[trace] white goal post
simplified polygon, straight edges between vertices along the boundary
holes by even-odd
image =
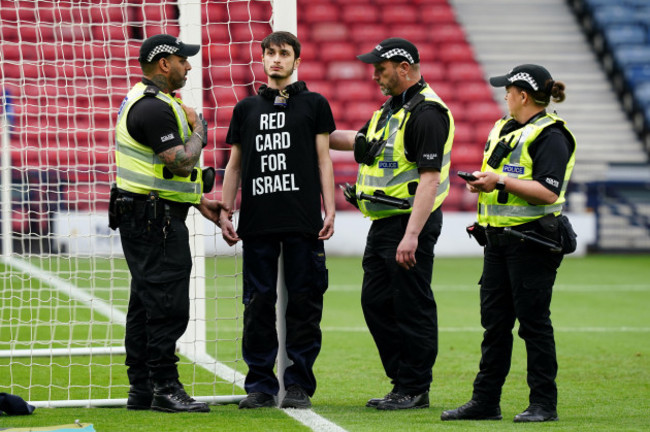
[[[202,53],[189,59],[193,68],[181,96],[185,103],[202,111],[209,123],[210,141],[202,161],[222,173],[229,151],[223,143],[234,104],[266,81],[261,64],[260,40],[273,29],[296,31],[296,0],[136,0],[14,1],[0,0],[1,183],[0,196],[1,247],[0,342],[0,392],[14,393],[40,407],[125,405],[128,388],[123,343],[130,276],[121,251],[118,234],[107,228],[107,208],[110,183],[114,180],[114,133],[117,111],[126,91],[142,77],[136,57],[143,38],[159,33],[178,35],[184,42],[202,44]],[[230,403],[240,401],[246,366],[241,358],[241,331],[243,312],[241,301],[241,256],[239,247],[225,247],[218,229],[193,210],[188,218],[194,262],[191,287],[191,323],[178,345],[180,378],[194,398],[211,403]],[[210,198],[221,198],[220,174]]]

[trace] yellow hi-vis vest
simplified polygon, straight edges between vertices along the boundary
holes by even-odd
[[[372,165],[361,164],[359,168],[356,190],[358,196],[362,193],[373,195],[375,191],[382,191],[387,195],[408,200],[412,207],[415,196],[409,193],[409,183],[419,183],[419,173],[416,163],[408,161],[405,154],[404,142],[405,126],[411,115],[411,110],[403,107],[391,116],[383,128],[377,130],[378,123],[382,110],[376,111],[370,121],[366,139],[388,140],[382,151]],[[445,108],[449,121],[449,133],[445,143],[438,189],[432,212],[440,206],[450,191],[449,172],[452,146],[455,128],[453,118],[450,111],[441,99],[427,84],[418,94],[424,96],[424,103],[436,103]],[[358,199],[359,208],[364,215],[374,220],[400,214],[411,213],[412,209],[401,209],[383,204]],[[411,191],[416,190],[411,185]]]
[[[533,205],[513,194],[508,194],[507,202],[502,204],[498,202],[499,190],[487,193],[480,191],[478,201],[478,223],[484,226],[503,227],[514,226],[533,221],[551,213],[559,215],[562,209],[562,205],[565,201],[565,194],[575,163],[575,138],[566,126],[564,121],[555,114],[547,114],[520,128],[500,138],[500,132],[510,118],[499,119],[490,132],[481,170],[524,180],[532,180],[533,162],[528,150],[530,146],[544,129],[557,123],[563,127],[567,135],[573,140],[574,150],[568,161],[559,198],[551,205]],[[498,168],[494,169],[486,163],[499,140],[509,144],[512,150],[501,162]]]
[[[129,134],[127,126],[127,117],[132,105],[143,97],[152,97],[145,95],[146,85],[140,82],[131,89],[124,100],[118,114],[116,136],[116,161],[117,169],[116,178],[117,188],[130,192],[145,195],[152,191],[157,191],[160,197],[171,201],[195,204],[200,203],[203,186],[202,173],[197,163],[190,176],[183,177],[172,174],[151,148],[138,142]],[[159,91],[154,96],[170,105],[175,115],[181,139],[185,143],[192,133],[180,100]]]

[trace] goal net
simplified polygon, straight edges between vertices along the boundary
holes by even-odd
[[[203,112],[208,121],[211,141],[203,154],[203,164],[222,174],[228,156],[224,140],[234,104],[264,82],[259,41],[272,30],[277,1],[136,0],[0,1],[0,73],[2,137],[0,216],[1,225],[0,364],[0,392],[16,394],[38,406],[124,405],[128,389],[123,343],[130,277],[116,232],[109,230],[107,212],[110,184],[114,179],[114,131],[118,108],[127,91],[142,77],[137,58],[142,41],[153,34],[169,33],[189,43],[202,43],[202,52],[189,60],[193,67],[182,95],[185,103]],[[241,260],[238,248],[226,247],[217,228],[193,211],[189,218],[193,256],[191,325],[179,344],[179,372],[187,391],[199,399],[216,403],[237,401],[246,366],[241,359],[240,344],[242,317],[241,292]],[[220,174],[210,198],[220,197]]]

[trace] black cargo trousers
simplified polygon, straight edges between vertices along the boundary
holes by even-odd
[[[516,319],[519,323],[518,335],[524,340],[527,354],[527,382],[530,389],[529,400],[531,404],[539,404],[555,410],[557,403],[557,389],[555,381],[558,369],[554,333],[550,315],[550,308],[553,286],[564,254],[551,252],[545,247],[510,236],[501,235],[498,228],[490,235],[488,227],[488,244],[485,248],[483,273],[480,282],[481,323],[485,330],[481,347],[482,355],[478,373],[474,383],[473,399],[489,404],[499,404],[502,387],[510,370],[513,345],[513,329]],[[512,227],[519,230],[527,229],[551,241],[559,242],[559,232],[549,233],[544,231],[534,223]]]
[[[130,296],[126,321],[125,341],[127,374],[131,385],[139,388],[148,387],[153,383],[178,379],[176,348],[176,343],[185,331],[189,320],[189,285],[192,266],[188,229],[185,224],[188,206],[184,204],[164,203],[161,199],[156,216],[152,218],[145,205],[135,205],[119,214],[119,227],[122,246],[131,275]]]

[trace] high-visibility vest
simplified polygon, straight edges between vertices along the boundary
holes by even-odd
[[[136,141],[128,132],[127,123],[128,112],[137,101],[144,97],[155,97],[167,103],[172,109],[176,118],[181,139],[185,143],[189,138],[191,132],[186,115],[181,106],[181,100],[159,91],[153,87],[149,87],[149,91],[145,92],[148,86],[140,82],[131,89],[122,103],[118,116],[116,134],[116,161],[117,169],[116,178],[117,188],[130,192],[145,195],[152,191],[157,191],[160,198],[176,202],[199,204],[203,188],[202,172],[197,163],[190,176],[185,177],[177,176],[167,169],[164,164],[154,152],[152,148]]]
[[[495,124],[489,135],[481,170],[524,180],[532,180],[533,161],[529,153],[529,147],[544,129],[558,123],[573,141],[574,149],[567,164],[560,194],[555,202],[549,205],[532,205],[525,200],[513,194],[509,194],[506,202],[502,203],[498,202],[499,191],[487,192],[480,192],[478,200],[478,223],[484,226],[504,227],[514,226],[533,221],[551,213],[559,215],[562,209],[562,205],[565,201],[565,194],[575,163],[575,138],[566,126],[565,122],[555,114],[547,114],[504,136],[500,136],[501,130],[510,118],[499,119]],[[487,162],[495,147],[501,141],[508,143],[511,150],[496,169],[489,166]]]
[[[376,111],[370,121],[367,136],[368,140],[386,140],[385,146],[372,165],[360,164],[356,186],[357,194],[364,193],[372,196],[377,190],[390,196],[408,200],[412,207],[414,199],[414,191],[420,179],[417,164],[406,159],[404,144],[405,127],[411,115],[411,111],[418,104],[409,105],[415,98],[419,98],[422,103],[435,103],[445,108],[449,121],[449,130],[447,139],[444,146],[440,176],[440,182],[432,212],[440,206],[449,192],[449,172],[452,146],[455,128],[452,114],[442,100],[429,86],[425,85],[418,95],[408,102],[398,111],[391,116],[382,128],[377,128],[382,110]],[[374,220],[400,214],[410,213],[413,208],[401,209],[384,204],[358,199],[359,208],[363,214]]]

